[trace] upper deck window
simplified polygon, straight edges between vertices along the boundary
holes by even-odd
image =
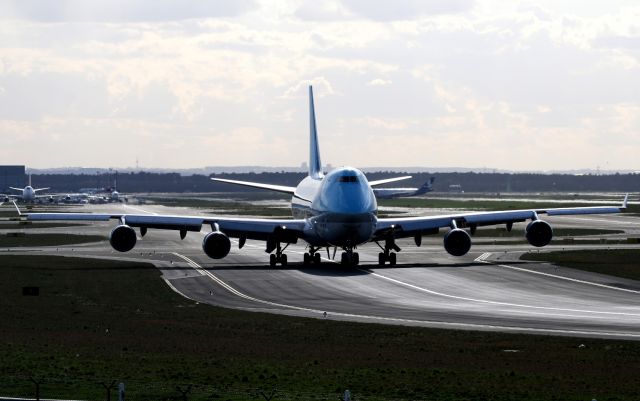
[[[339,177],[339,182],[343,182],[354,183],[358,182],[358,177],[356,176],[343,176]]]

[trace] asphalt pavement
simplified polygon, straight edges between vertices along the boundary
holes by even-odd
[[[378,247],[374,244],[359,247],[360,267],[346,268],[330,259],[324,251],[321,266],[306,267],[302,265],[303,243],[288,247],[289,263],[287,267],[270,268],[263,243],[250,241],[241,251],[233,241],[232,252],[223,260],[210,260],[200,248],[205,232],[190,233],[181,241],[178,232],[151,229],[132,251],[124,254],[115,251],[105,242],[75,246],[2,250],[0,254],[34,253],[150,260],[163,272],[163,278],[171,289],[197,302],[246,310],[330,319],[433,327],[578,336],[640,339],[640,282],[541,263],[519,261],[520,254],[534,249],[526,244],[494,245],[484,237],[485,244],[473,246],[470,253],[462,257],[452,257],[444,251],[440,237],[425,237],[421,248],[408,241],[399,241],[398,266],[377,266]],[[625,234],[609,237],[640,236],[640,218],[616,215],[559,217],[547,219],[553,226],[625,230]],[[198,214],[194,210],[159,206],[93,205],[84,208],[88,211],[124,211],[132,213]],[[39,232],[67,232],[93,234],[107,234],[115,222],[36,230]],[[570,248],[638,248],[638,245],[603,245],[575,245]],[[514,225],[514,230],[524,230],[524,224]],[[560,249],[564,246],[549,246],[547,250]]]

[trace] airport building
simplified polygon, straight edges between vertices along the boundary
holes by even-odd
[[[8,193],[12,192],[8,187],[13,187],[22,188],[26,185],[25,166],[23,165],[0,165],[0,193]]]

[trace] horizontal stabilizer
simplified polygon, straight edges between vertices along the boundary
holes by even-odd
[[[412,176],[400,176],[402,177],[397,177],[379,180],[371,181],[369,181],[370,186],[374,186],[381,185],[388,183],[404,180],[412,178]]]
[[[211,178],[211,180],[221,182],[238,185],[269,190],[273,191],[287,193],[292,195],[295,191],[295,187],[282,186],[263,183],[248,182],[246,181],[233,180],[217,178]]]

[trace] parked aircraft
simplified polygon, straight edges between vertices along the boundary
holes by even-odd
[[[388,199],[402,197],[412,197],[422,195],[429,192],[433,191],[433,182],[435,181],[435,177],[431,177],[429,180],[424,183],[421,187],[417,188],[373,188],[374,195],[379,199]]]
[[[259,188],[291,194],[292,219],[266,219],[210,216],[150,215],[118,213],[110,214],[64,213],[25,213],[27,220],[75,220],[98,221],[116,220],[120,223],[112,230],[109,239],[111,246],[118,251],[127,252],[134,248],[138,237],[133,227],[138,227],[143,238],[149,229],[167,229],[179,231],[181,239],[190,231],[199,233],[205,224],[212,230],[205,235],[202,244],[203,251],[212,259],[221,259],[228,255],[232,246],[229,237],[238,238],[239,248],[244,246],[247,239],[266,242],[265,251],[270,254],[270,265],[287,265],[286,247],[301,240],[306,242],[308,251],[304,255],[304,264],[320,262],[320,249],[332,247],[342,249],[341,262],[346,265],[357,265],[359,261],[358,246],[373,241],[380,247],[379,264],[396,265],[396,253],[401,250],[396,243],[397,238],[413,238],[416,245],[420,247],[423,235],[437,234],[441,228],[449,230],[444,236],[444,248],[451,255],[462,256],[471,249],[471,238],[465,227],[473,234],[478,226],[505,224],[510,231],[514,223],[530,220],[525,230],[525,237],[532,246],[541,247],[551,243],[553,228],[539,217],[544,214],[553,216],[564,215],[618,213],[626,208],[627,196],[621,206],[607,206],[518,210],[460,213],[435,216],[378,218],[376,198],[373,191],[374,186],[407,178],[399,177],[368,182],[364,172],[352,167],[337,168],[326,174],[322,172],[312,88],[309,88],[310,129],[309,174],[295,187],[213,178],[217,181]]]
[[[50,189],[49,187],[45,188],[33,188],[31,174],[29,174],[28,182],[27,186],[23,188],[9,187],[12,190],[21,192],[21,195],[12,195],[14,194],[5,195],[8,199],[12,198],[16,198],[21,200],[26,203],[31,203],[35,202],[39,198],[46,198],[50,201],[53,201],[55,199],[50,195],[37,195],[37,192],[44,191]]]

